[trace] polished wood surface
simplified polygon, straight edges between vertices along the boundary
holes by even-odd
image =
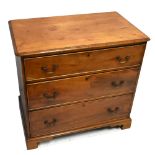
[[[127,129],[131,127],[131,123],[132,121],[130,117],[127,118],[110,120],[106,122],[102,122],[99,124],[97,124],[89,126],[76,129],[73,129],[71,130],[58,133],[50,134],[42,136],[40,136],[32,138],[26,140],[27,149],[33,149],[37,148],[40,143],[43,142],[51,140],[57,137],[65,135],[74,134],[78,133],[85,132],[92,130],[98,129],[101,128],[99,129],[109,128],[107,129],[116,127],[118,128],[119,126],[122,130]]]
[[[111,98],[101,99],[93,101],[74,104],[63,106],[48,109],[44,110],[35,111],[30,113],[30,124],[31,136],[33,137],[62,132],[69,130],[76,129],[89,126],[91,125],[100,124],[113,119],[127,118],[129,116],[132,100],[132,93],[131,95],[127,95],[119,96]]]
[[[82,49],[93,47],[102,47],[102,48],[121,45],[145,42],[149,40],[149,38],[135,27],[119,14],[116,12],[109,12],[107,13],[99,13],[80,15],[65,16],[44,18],[16,20],[10,21],[10,25],[11,31],[13,35],[12,36],[14,40],[15,54],[21,56],[38,54],[39,52],[43,54],[51,52],[66,50],[68,51],[78,49]]]
[[[16,60],[17,70],[18,75],[19,89],[20,95],[19,99],[20,103],[20,109],[22,109],[22,113],[21,113],[23,121],[23,124],[25,132],[25,136],[28,137],[30,136],[29,125],[29,119],[28,110],[27,95],[25,79],[23,60],[21,57],[16,56]]]
[[[19,100],[21,113],[25,135],[27,149],[37,148],[39,143],[53,139],[54,137],[105,127],[120,127],[123,129],[129,128],[131,124],[130,114],[137,84],[146,45],[149,38],[115,11],[110,13],[101,13],[55,17],[18,20],[9,21],[10,30],[16,58],[18,74],[20,95]]]
[[[92,74],[92,75],[69,78],[59,80],[55,80],[47,82],[32,84],[28,85],[27,89],[28,99],[28,104],[30,109],[41,108],[43,108],[47,106],[64,104],[76,101],[92,99],[93,98],[97,98],[102,96],[115,95],[126,93],[133,92],[135,91],[135,87],[139,73],[139,67],[134,69],[125,70],[109,72],[97,74]]]
[[[29,58],[24,60],[26,79],[28,81],[47,80],[48,77],[48,79],[67,76],[81,74],[89,72],[97,71],[110,70],[112,69],[126,67],[131,66],[140,65],[142,60],[145,49],[145,44],[141,45],[133,46],[131,46],[116,48],[115,48],[100,50],[89,51],[85,52],[85,51],[77,53],[57,55],[51,56],[42,57],[34,58]]]

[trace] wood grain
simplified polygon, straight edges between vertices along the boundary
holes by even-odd
[[[48,134],[52,134],[80,128],[92,125],[104,123],[105,122],[114,119],[126,118],[129,117],[130,110],[133,97],[132,98],[132,94],[129,95],[125,95],[116,97],[101,99],[89,102],[85,102],[76,104],[74,104],[58,107],[42,110],[31,112],[30,113],[30,118],[31,136],[33,137],[40,136]]]
[[[137,84],[146,44],[149,38],[119,14],[116,12],[111,12],[107,13],[100,13],[43,18],[15,20],[9,21],[10,30],[16,58],[19,82],[19,87],[20,95],[19,100],[21,113],[25,134],[27,149],[37,148],[39,143],[52,139],[58,136],[90,130],[105,127],[120,127],[123,129],[129,128],[131,124],[130,114]]]
[[[29,125],[29,120],[28,109],[27,96],[26,85],[25,80],[25,76],[24,72],[25,73],[24,69],[23,60],[21,57],[17,57],[16,55],[16,59],[17,71],[18,75],[19,89],[20,94],[19,98],[20,104],[21,113],[23,121],[24,128],[25,132],[25,136],[28,137],[30,136]]]
[[[96,74],[87,76],[83,76],[77,77],[58,80],[55,80],[47,82],[32,84],[28,85],[27,87],[28,101],[29,109],[44,108],[49,106],[69,103],[74,101],[87,100],[93,98],[110,95],[115,95],[123,93],[133,92],[135,91],[135,87],[139,73],[139,69],[137,68],[135,69],[124,70],[111,72]]]
[[[132,46],[130,46],[117,48],[113,48],[104,50],[86,51],[75,53],[69,54],[65,54],[50,56],[33,58],[29,58],[24,60],[26,78],[28,82],[31,81],[44,80],[61,77],[66,77],[72,75],[76,75],[90,72],[95,71],[112,70],[110,69],[122,68],[137,65],[141,65],[141,63],[145,49],[145,44],[142,45]]]
[[[120,127],[121,129],[125,129],[130,128],[131,124],[131,120],[132,121],[130,117],[121,119],[114,120],[110,120],[106,122],[99,124],[91,125],[89,126],[76,129],[73,129],[71,130],[58,133],[50,134],[42,136],[40,136],[32,138],[28,138],[26,141],[27,145],[27,149],[33,149],[37,148],[39,143],[51,140],[56,137],[62,136],[65,135],[74,134],[83,132],[87,132],[87,131],[95,129],[108,128]]]
[[[62,16],[58,17],[38,18],[33,19],[13,20],[9,22],[13,40],[15,52],[16,55],[24,56],[27,55],[34,55],[40,53],[44,54],[48,53],[52,53],[58,51],[66,50],[68,51],[78,49],[85,49],[91,47],[95,47],[99,48],[100,47],[104,48],[109,47],[129,44],[145,42],[150,39],[143,33],[116,12],[109,12],[107,13],[99,13],[80,15]]]

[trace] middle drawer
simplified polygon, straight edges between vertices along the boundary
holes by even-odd
[[[89,75],[85,76],[81,76],[69,78],[43,82],[38,83],[30,84],[27,85],[28,105],[31,110],[33,109],[42,108],[54,105],[62,104],[79,101],[92,99],[95,98],[102,97],[100,96],[116,95],[135,91],[136,84],[139,73],[139,68],[133,68],[135,69],[130,69],[115,71],[103,73]]]

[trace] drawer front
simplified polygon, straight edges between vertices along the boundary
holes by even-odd
[[[135,46],[128,46],[120,48],[116,48],[101,50],[92,51],[75,53],[73,54],[64,54],[52,56],[44,57],[33,58],[25,59],[24,61],[25,67],[26,79],[27,81],[31,81],[39,79],[52,78],[59,76],[63,76],[88,72],[99,70],[106,70],[111,69],[136,65],[141,64],[145,48],[145,45],[139,45]]]
[[[62,106],[41,110],[30,112],[30,129],[31,135],[32,137],[44,135],[49,134],[59,133],[76,129],[79,129],[84,127],[93,126],[109,121],[113,119],[126,118],[128,117],[130,112],[133,98],[133,97],[133,94],[125,95],[115,97],[100,99],[93,101],[79,103]]]
[[[88,75],[90,76],[82,76],[63,79],[33,84],[29,84],[27,87],[28,101],[29,109],[33,109],[43,107],[72,102],[95,98],[103,96],[112,95],[122,94],[123,93],[134,92],[139,72],[139,68],[133,68],[135,69],[131,69],[116,71],[103,73]]]

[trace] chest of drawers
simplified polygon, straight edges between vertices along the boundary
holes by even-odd
[[[97,128],[108,127],[121,127],[122,129],[129,128],[131,124],[130,114],[140,70],[146,45],[149,38],[116,12],[111,12],[107,13],[100,13],[81,15],[77,15],[31,19],[15,20],[9,21],[10,29],[16,57],[19,83],[20,97],[19,95],[20,107],[24,128],[27,147],[29,149],[36,148],[40,142],[49,140],[59,136],[88,130]]]

